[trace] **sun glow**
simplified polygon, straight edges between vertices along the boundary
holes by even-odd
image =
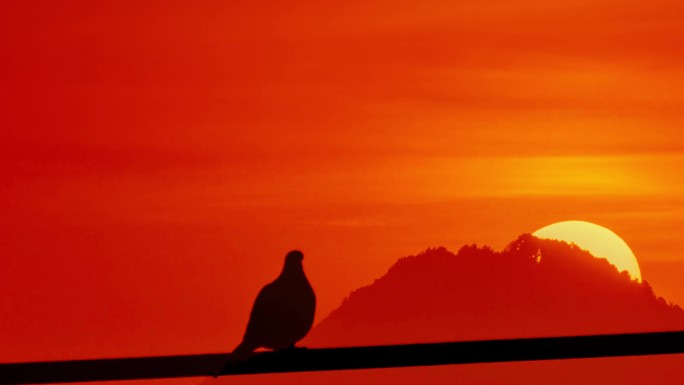
[[[532,234],[537,237],[561,240],[569,243],[573,243],[597,257],[606,259],[620,271],[627,271],[633,279],[637,279],[640,282],[642,278],[637,260],[635,256],[625,241],[612,231],[604,227],[589,222],[581,221],[565,221],[552,224],[542,228]]]

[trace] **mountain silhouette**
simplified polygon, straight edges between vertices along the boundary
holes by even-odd
[[[540,239],[524,233],[500,252],[487,247],[464,246],[455,254],[444,248],[431,248],[418,255],[399,259],[382,277],[350,294],[337,309],[315,326],[304,343],[310,346],[344,346],[573,335],[637,332],[684,329],[684,310],[656,296],[648,282],[634,280],[625,272],[620,272],[606,260],[595,257],[575,245],[556,240]]]

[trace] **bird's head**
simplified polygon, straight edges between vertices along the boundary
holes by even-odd
[[[289,252],[286,256],[285,261],[285,265],[288,266],[300,266],[302,265],[303,257],[304,257],[302,252],[298,250],[294,250]]]

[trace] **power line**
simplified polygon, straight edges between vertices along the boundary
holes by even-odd
[[[382,368],[524,361],[650,355],[684,353],[684,331],[584,336],[477,341],[356,347],[309,349],[296,349],[274,352],[261,352],[240,363],[227,365],[220,375],[235,375]],[[0,384],[28,384],[120,380],[209,376],[219,370],[230,358],[229,354],[190,355],[44,362],[14,363],[0,364]]]

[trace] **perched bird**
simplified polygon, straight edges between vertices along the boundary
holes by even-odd
[[[295,250],[288,253],[285,258],[284,266],[279,276],[272,282],[263,287],[257,296],[253,305],[247,327],[242,341],[235,349],[232,354],[234,361],[244,360],[254,350],[261,347],[276,350],[292,347],[308,333],[313,324],[316,304],[315,294],[304,272],[302,263],[303,255],[301,251]]]

